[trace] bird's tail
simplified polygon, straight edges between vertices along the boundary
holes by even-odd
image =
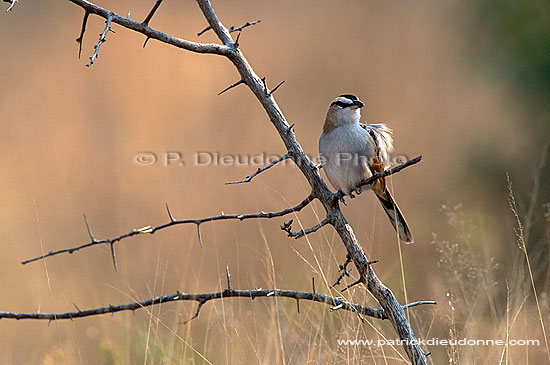
[[[405,243],[409,244],[415,242],[404,217],[402,213],[388,190],[385,188],[383,192],[375,192],[389,218],[391,223],[398,233],[399,239]]]

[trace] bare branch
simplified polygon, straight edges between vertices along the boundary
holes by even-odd
[[[248,176],[243,180],[224,183],[227,185],[236,184],[246,183],[250,182],[253,178],[261,173],[266,170],[272,167],[278,163],[287,159],[291,157],[289,153],[287,153],[263,167],[262,168],[258,168],[254,173]]]
[[[259,23],[262,21],[260,20],[256,20],[258,21],[248,22],[238,27],[230,26],[232,27],[228,28],[228,32],[231,33],[237,31],[241,31],[245,28]],[[213,28],[209,25],[201,31],[197,33],[197,36],[200,36],[209,30],[210,30]]]
[[[422,156],[418,156],[405,162],[390,169],[382,171],[374,174],[368,178],[363,180],[358,184],[357,188],[374,183],[377,180],[383,177],[389,176],[399,172],[404,169],[417,163],[421,161]]]
[[[142,23],[145,25],[148,25],[153,16],[160,6],[163,0],[156,0],[156,1],[153,7],[147,16]]]
[[[75,304],[76,312],[51,313],[30,313],[0,312],[0,319],[5,318],[20,320],[24,319],[45,320],[57,320],[74,319],[111,313],[112,314],[124,311],[133,311],[158,304],[180,301],[197,301],[199,304],[196,312],[193,317],[183,323],[186,323],[193,319],[198,318],[203,305],[207,302],[211,300],[230,298],[247,298],[254,299],[260,297],[282,297],[324,303],[332,307],[338,306],[341,309],[380,319],[388,319],[382,309],[376,309],[344,301],[343,299],[314,293],[276,289],[266,289],[244,290],[226,289],[219,292],[199,294],[193,294],[178,292],[175,294],[154,297],[146,300],[119,305],[113,305],[85,310],[80,310]]]
[[[303,237],[311,233],[313,233],[328,224],[332,222],[331,218],[327,217],[323,221],[316,225],[308,229],[295,232],[291,231],[292,227],[291,228],[293,220],[286,222],[282,225],[281,226],[281,230],[287,232],[289,238],[290,237],[296,239]]]
[[[199,225],[206,222],[225,220],[237,220],[242,221],[248,219],[260,219],[258,218],[270,219],[283,216],[300,211],[310,203],[315,197],[311,194],[296,206],[276,212],[264,212],[249,214],[233,214],[229,215],[223,214],[215,216],[198,219],[194,219],[174,220],[172,217],[169,222],[154,227],[148,226],[133,230],[127,233],[115,237],[99,240],[95,239],[91,232],[87,219],[86,224],[92,241],[78,246],[49,252],[49,253],[30,259],[21,262],[25,264],[63,253],[72,253],[79,250],[93,246],[103,244],[113,244],[127,238],[142,234],[153,234],[158,231],[165,229],[172,226],[184,224],[197,224],[199,240],[202,246],[202,242],[200,235]]]
[[[149,38],[157,40],[167,44],[193,52],[209,54],[228,55],[229,51],[228,47],[223,45],[213,44],[197,43],[172,36],[154,29],[145,24],[131,20],[127,17],[122,16],[94,4],[86,0],[67,0],[79,6],[91,14],[97,15],[105,19],[111,14],[113,23],[120,25],[126,28],[137,32],[143,34]]]
[[[340,263],[338,271],[341,272],[336,280],[332,286],[333,287],[334,287],[341,284],[341,280],[345,277],[343,276],[349,276],[352,269],[347,269],[347,265],[352,261],[351,255],[347,254],[346,259],[343,265],[341,264]]]
[[[79,45],[79,51],[78,56],[80,60],[82,49],[83,39],[86,29],[86,27],[88,19],[90,13],[87,11],[85,11],[82,23],[80,35],[76,40],[76,41]]]
[[[85,66],[89,67],[92,66],[95,60],[98,56],[100,46],[104,43],[106,42],[106,36],[109,31],[111,31],[112,14],[110,11],[107,16],[107,18],[105,22],[106,25],[104,30],[100,35],[99,40],[96,46],[94,46],[94,52],[90,58],[90,62]]]

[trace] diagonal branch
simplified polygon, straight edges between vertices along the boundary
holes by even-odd
[[[316,198],[311,194],[297,205],[277,212],[263,212],[248,214],[233,214],[229,215],[223,214],[215,216],[198,219],[191,219],[177,220],[173,218],[171,211],[167,208],[170,220],[169,222],[154,227],[148,226],[133,230],[127,233],[115,237],[98,240],[92,235],[90,227],[87,218],[85,217],[86,224],[91,241],[87,243],[78,246],[52,251],[46,254],[22,261],[23,265],[49,257],[64,253],[71,253],[93,246],[103,244],[108,244],[112,245],[121,240],[141,234],[153,234],[158,231],[165,229],[172,226],[186,224],[195,224],[198,228],[202,223],[225,220],[237,220],[241,221],[249,219],[257,219],[259,218],[270,219],[283,216],[300,211]],[[114,250],[113,252],[113,262],[116,266],[116,261],[114,258]],[[199,233],[199,240],[202,241],[200,238],[200,230]]]
[[[257,171],[252,174],[248,176],[243,180],[224,183],[227,185],[236,184],[246,183],[250,182],[253,178],[261,173],[266,170],[272,167],[278,163],[285,160],[289,158],[291,158],[291,154],[287,153],[263,167],[262,168],[258,168]]]

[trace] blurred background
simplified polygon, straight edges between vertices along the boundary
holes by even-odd
[[[2,172],[0,229],[2,312],[63,312],[129,302],[180,291],[193,293],[218,291],[225,286],[225,266],[229,264],[234,289],[274,288],[310,291],[313,276],[319,292],[336,296],[343,294],[330,287],[345,256],[344,246],[330,227],[298,240],[288,239],[279,227],[285,220],[294,219],[294,228],[312,226],[325,217],[318,202],[287,219],[208,223],[201,226],[203,247],[199,246],[195,226],[180,226],[117,243],[118,273],[113,270],[109,248],[99,246],[25,265],[19,262],[49,251],[82,244],[89,240],[82,214],[86,214],[96,238],[112,237],[143,226],[166,223],[166,202],[176,218],[197,218],[226,213],[245,213],[280,210],[298,203],[309,193],[307,182],[292,164],[277,166],[245,185],[223,185],[251,174],[260,164],[194,164],[198,152],[231,156],[284,155],[284,146],[252,93],[244,85],[218,97],[218,92],[239,79],[235,68],[223,57],[194,54],[151,40],[143,49],[143,36],[114,25],[92,68],[85,67],[105,23],[91,15],[79,60],[77,43],[84,11],[68,2],[37,2],[21,0],[10,13],[0,15],[0,118],[1,122],[0,165]],[[227,27],[259,19],[263,22],[242,32],[240,47],[260,77],[266,76],[270,88],[283,80],[287,81],[274,95],[307,154],[317,156],[317,144],[328,105],[337,94],[352,93],[364,100],[363,121],[388,123],[394,130],[396,156],[423,156],[423,162],[393,177],[390,184],[415,236],[416,243],[399,247],[393,230],[373,194],[366,192],[343,209],[369,259],[377,259],[376,272],[402,303],[418,300],[437,300],[437,306],[416,307],[407,312],[418,339],[539,340],[539,346],[425,346],[431,363],[546,363],[549,359],[542,324],[549,326],[550,173],[547,147],[550,140],[550,5],[549,1],[360,1],[330,2],[286,1],[213,2],[215,9]],[[301,314],[291,299],[258,298],[208,302],[197,320],[182,325],[196,311],[196,303],[178,302],[127,313],[56,322],[1,320],[1,363],[206,363],[374,363],[405,363],[401,347],[340,346],[337,340],[397,338],[389,323],[336,311],[317,303],[301,303]],[[207,24],[194,1],[163,2],[150,26],[192,41],[217,42],[212,32],[196,37]],[[118,1],[97,4],[136,20],[144,19],[155,1]],[[346,300],[376,307],[377,303],[360,285],[345,293]],[[517,215],[510,208],[509,184],[514,192]],[[139,158],[148,151],[149,162]],[[537,292],[537,308],[531,277]]]

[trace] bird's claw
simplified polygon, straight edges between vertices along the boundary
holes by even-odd
[[[338,191],[337,196],[338,200],[344,205],[347,206],[347,205],[344,199],[345,195],[342,191]]]

